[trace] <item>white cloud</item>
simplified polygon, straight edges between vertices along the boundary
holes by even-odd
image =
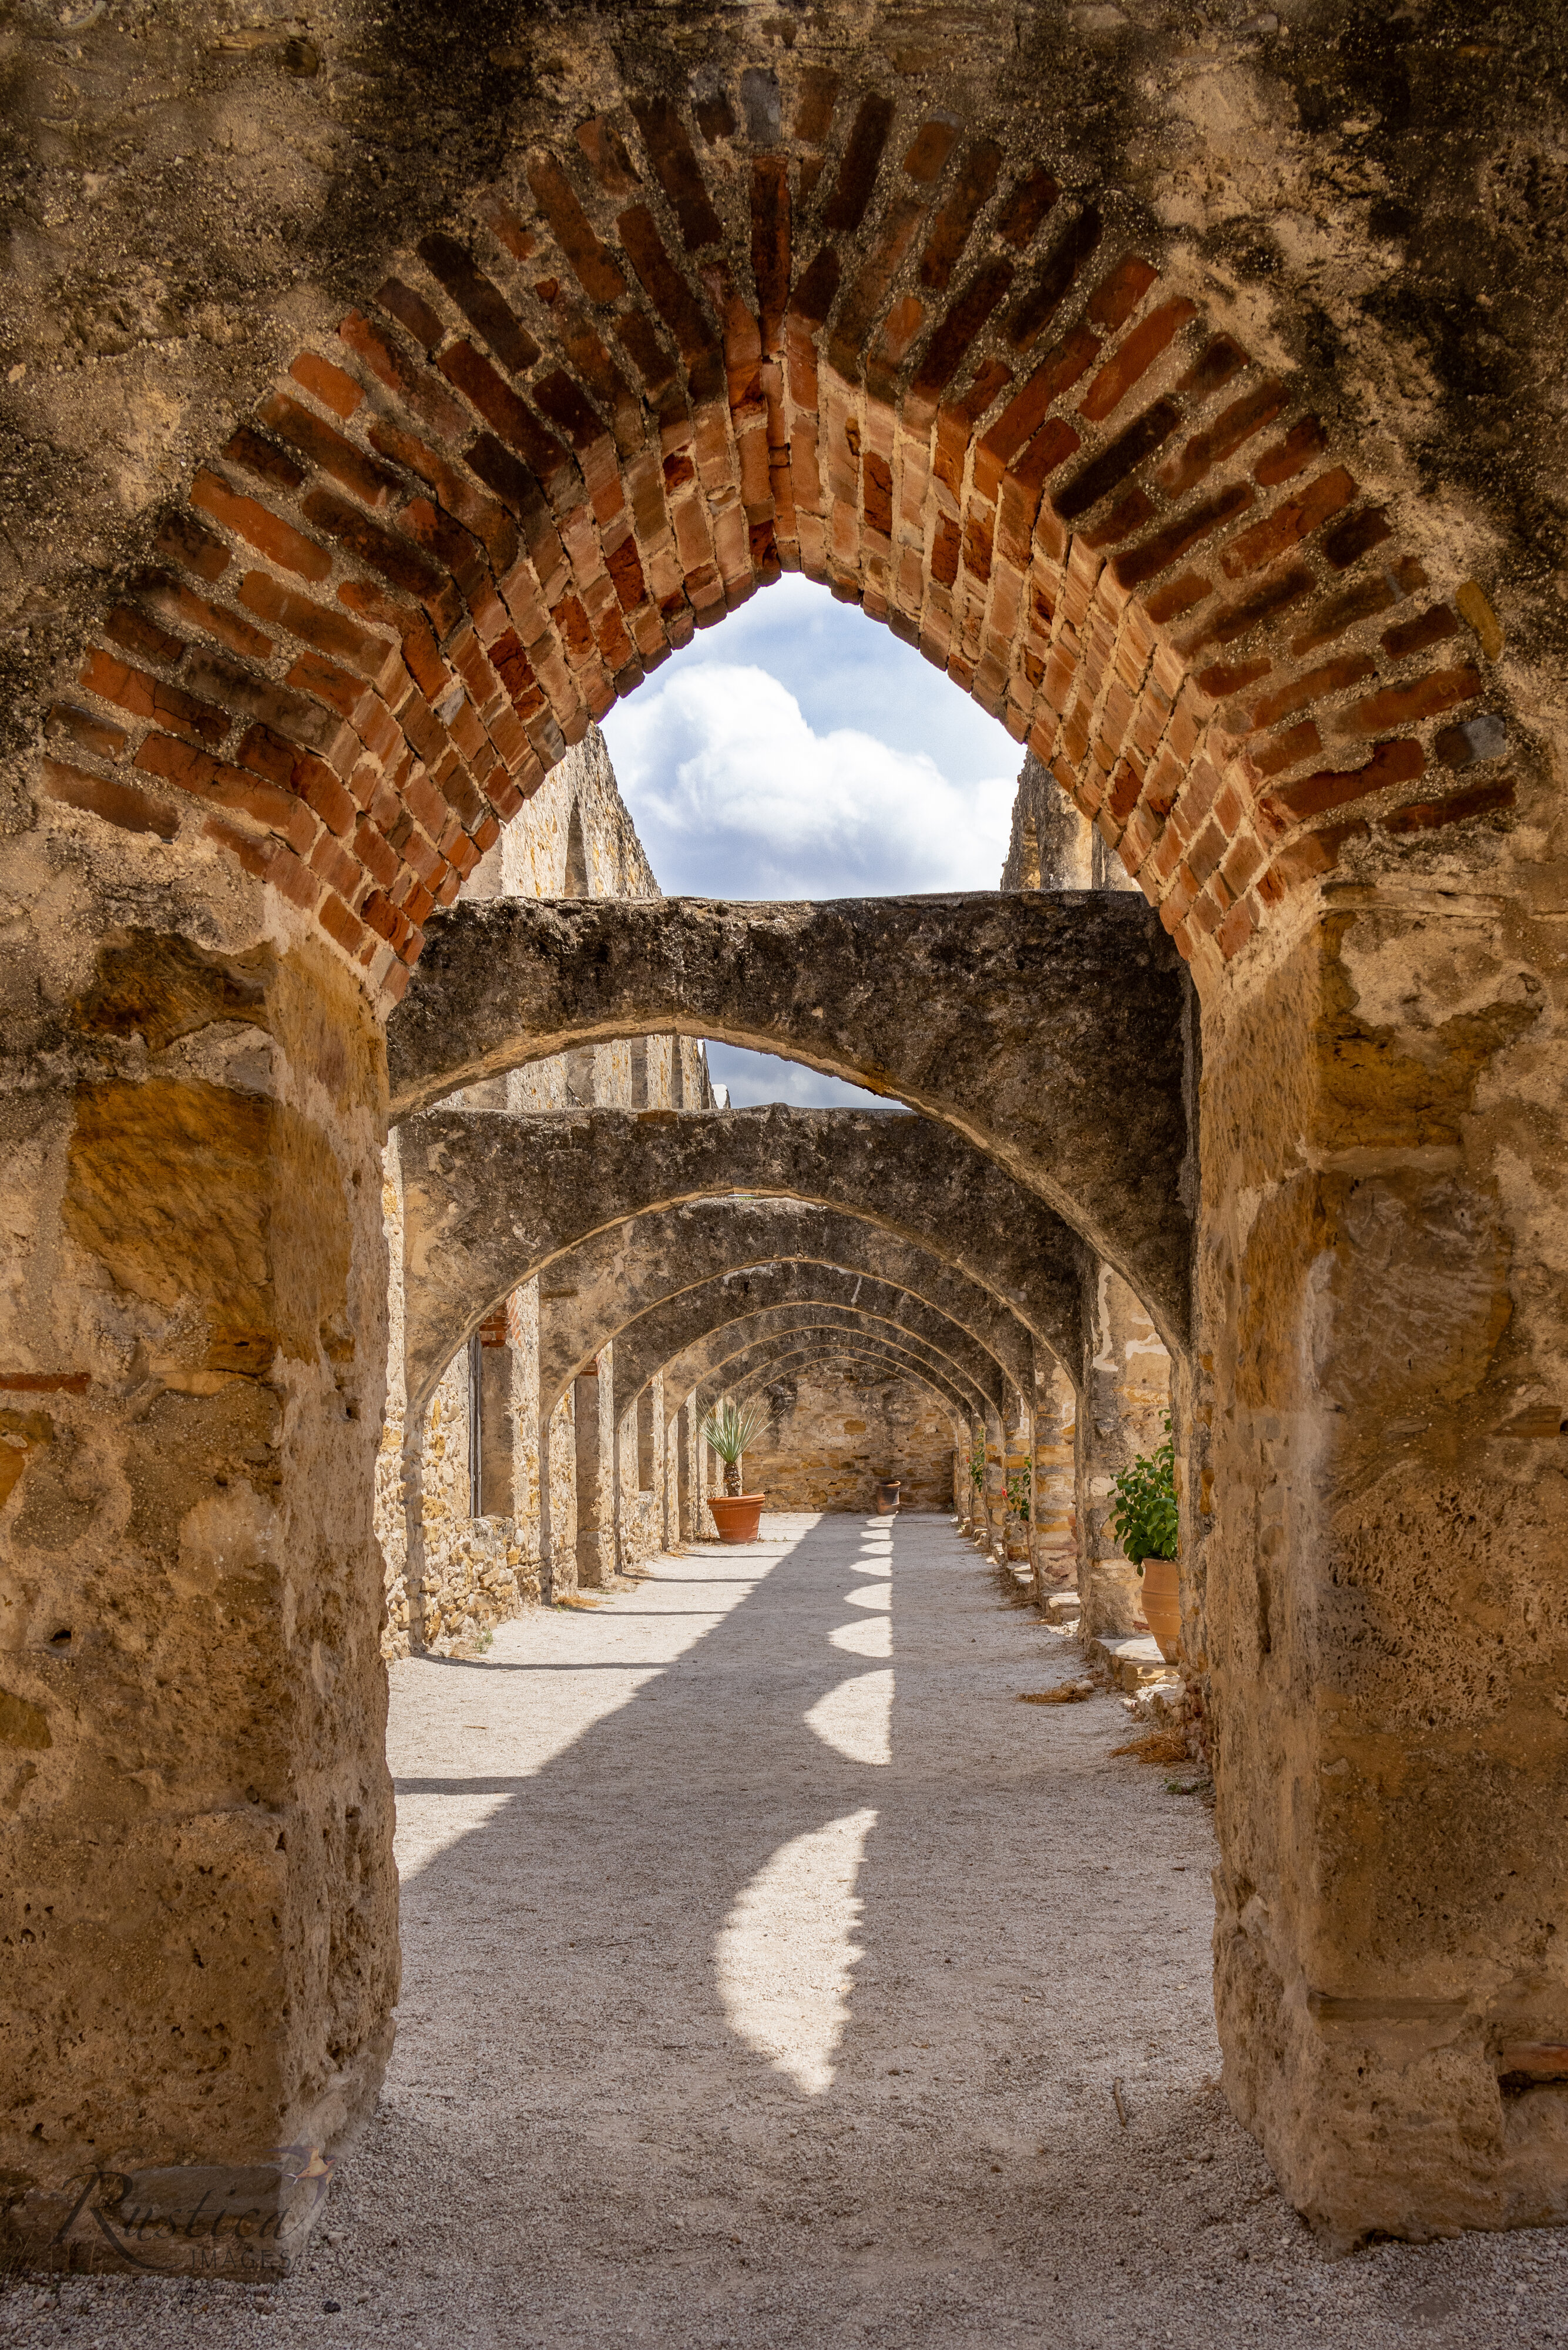
[[[668,893],[765,899],[995,889],[1005,852],[1021,753],[998,723],[892,633],[800,576],[788,576],[691,642],[607,716],[603,726],[619,784],[661,886]],[[711,1044],[710,1066],[738,1108],[774,1100],[803,1107],[875,1106],[875,1097],[841,1081],[770,1056]]]
[[[747,899],[794,899],[996,888],[1005,848],[1015,779],[1008,772],[956,781],[926,752],[895,746],[855,727],[814,729],[791,689],[762,667],[708,660],[653,681],[618,710],[607,730],[620,787],[663,888],[669,892]]]

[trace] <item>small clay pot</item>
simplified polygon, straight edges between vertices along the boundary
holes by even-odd
[[[1179,1561],[1147,1557],[1143,1561],[1141,1601],[1144,1617],[1166,1663],[1176,1664],[1180,1659],[1180,1612]]]
[[[761,1514],[765,1496],[761,1492],[734,1496],[711,1494],[707,1502],[722,1543],[737,1544],[752,1542],[758,1538]]]
[[[893,1513],[898,1509],[901,1480],[877,1481],[875,1491],[876,1507],[878,1513]]]

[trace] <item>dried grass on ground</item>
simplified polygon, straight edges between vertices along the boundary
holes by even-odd
[[[1147,1764],[1167,1764],[1190,1762],[1183,1731],[1176,1730],[1161,1730],[1112,1749],[1112,1755],[1130,1757]]]

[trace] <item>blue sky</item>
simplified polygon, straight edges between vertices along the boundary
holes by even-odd
[[[674,656],[603,723],[620,789],[666,894],[773,899],[996,888],[1004,854],[1021,753],[1002,727],[888,629],[797,575],[785,577]],[[858,1089],[771,1057],[712,1045],[709,1064],[737,1106],[771,1099],[815,1106],[869,1101]]]

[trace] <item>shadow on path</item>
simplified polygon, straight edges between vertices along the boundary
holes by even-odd
[[[1116,1700],[1035,1708],[1016,1700],[1078,1670],[1076,1648],[1017,1607],[946,1519],[767,1519],[758,1545],[672,1557],[593,1611],[535,1611],[500,1629],[488,1657],[395,1666],[389,1750],[399,1791],[405,1970],[397,2047],[379,2114],[344,2163],[303,2268],[272,2293],[139,2279],[81,2280],[28,2307],[13,2341],[197,2350],[330,2342],[415,2350],[954,2350],[995,2343],[1081,2345],[1487,2345],[1568,2341],[1568,2265],[1552,2235],[1386,2247],[1336,2263],[1320,2254],[1220,2099],[1209,1981],[1210,1825],[1204,1808],[1111,1750],[1129,1734]]]

